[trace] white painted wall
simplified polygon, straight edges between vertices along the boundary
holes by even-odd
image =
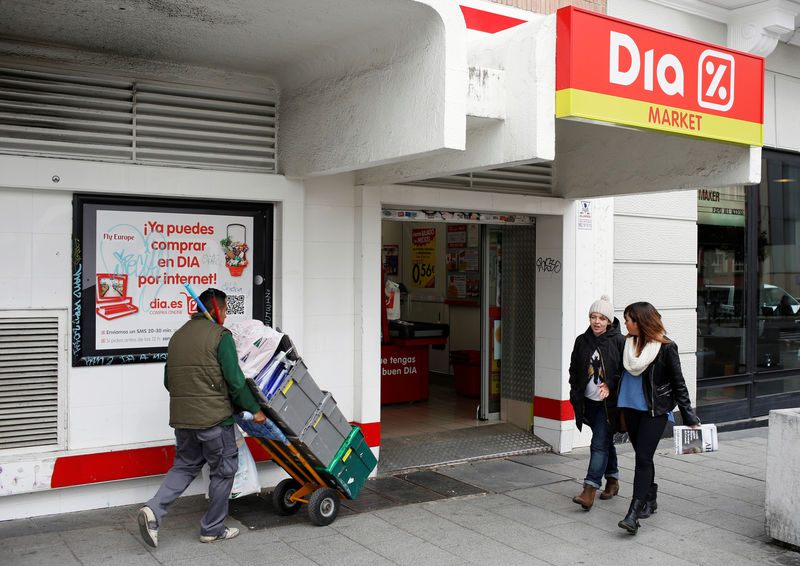
[[[465,33],[463,18],[456,4],[439,0],[403,4],[391,29],[364,27],[361,34],[355,35],[324,51],[317,52],[305,62],[302,69],[292,70],[281,93],[281,143],[279,153],[282,172],[291,177],[302,177],[331,174],[380,165],[443,149],[464,149],[467,71]],[[313,80],[301,80],[300,73],[311,76]]]
[[[305,252],[303,290],[305,340],[300,351],[320,389],[332,392],[339,408],[348,420],[355,420],[354,397],[354,360],[355,338],[352,330],[356,325],[356,313],[355,306],[357,285],[355,275],[356,242],[362,236],[357,231],[355,192],[351,175],[339,175],[312,179],[306,182],[306,194],[303,245]]]
[[[638,301],[651,302],[659,312],[668,335],[678,346],[683,373],[694,404],[696,388],[696,353],[697,241],[697,191],[680,191],[680,192],[634,195],[614,198],[614,292],[615,308],[622,311],[627,304]]]
[[[531,14],[529,22],[496,34],[483,34],[479,37],[471,36],[468,48],[468,60],[470,68],[502,71],[503,80],[483,86],[498,86],[504,89],[498,96],[504,108],[496,114],[503,114],[504,120],[481,120],[471,125],[466,133],[466,145],[463,151],[447,151],[394,164],[367,169],[358,173],[358,183],[377,184],[391,182],[403,182],[455,174],[471,170],[495,168],[530,160],[553,160],[555,153],[553,132],[555,117],[555,16],[543,16]],[[467,92],[466,87],[462,94],[466,100]]]
[[[304,343],[304,246],[304,185],[276,175],[238,173],[9,156],[0,156],[0,210],[12,211],[0,227],[3,242],[0,273],[0,310],[37,309],[66,309],[71,303],[70,275],[71,271],[72,199],[74,192],[85,193],[207,199],[219,199],[221,187],[225,187],[225,199],[275,202],[274,323],[290,333],[302,351]],[[66,385],[66,439],[64,450],[5,451],[0,458],[0,466],[7,467],[19,462],[50,462],[60,456],[163,445],[174,441],[168,422],[168,395],[163,386],[163,363],[122,366],[63,368]],[[151,497],[161,478],[117,482],[111,489],[106,484],[3,497],[0,507],[0,520],[17,517],[139,502]],[[347,256],[353,258],[351,236]],[[266,474],[275,465],[261,465]],[[53,183],[54,174],[61,180]]]
[[[560,360],[559,366],[548,370],[558,369],[560,379],[544,378],[540,387],[538,373],[536,395],[565,400],[569,399],[568,369],[575,338],[587,329],[589,322],[589,309],[592,303],[606,293],[619,311],[613,277],[614,231],[614,201],[610,198],[586,200],[591,221],[587,223],[581,220],[585,210],[583,201],[569,201],[568,212],[563,218],[564,261],[563,274],[562,321],[561,342],[563,346],[558,349]],[[555,451],[565,452],[579,446],[587,446],[591,439],[590,429],[583,427],[582,433],[577,430],[573,419],[561,422],[536,417],[534,423],[538,435],[552,444]],[[541,434],[548,429],[549,439]],[[537,309],[539,298],[537,292]]]

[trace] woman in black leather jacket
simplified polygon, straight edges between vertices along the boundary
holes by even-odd
[[[590,510],[594,502],[596,491],[600,488],[604,475],[607,485],[600,495],[601,499],[611,499],[619,491],[617,454],[613,442],[614,429],[609,424],[615,421],[617,385],[621,376],[622,366],[622,352],[625,340],[620,331],[620,322],[614,315],[614,308],[608,296],[604,295],[590,306],[589,313],[590,325],[585,332],[576,338],[569,368],[570,400],[574,410],[576,425],[579,431],[585,423],[592,429],[589,464],[581,494],[573,498],[573,502],[580,505],[586,511]]]
[[[626,516],[618,526],[635,535],[640,525],[638,519],[648,517],[657,510],[657,486],[654,482],[654,470],[653,457],[668,420],[672,420],[672,411],[677,403],[685,425],[700,426],[700,421],[693,411],[688,391],[682,374],[677,346],[667,337],[658,312],[649,302],[637,302],[627,306],[624,312],[625,321],[628,334],[623,354],[624,369],[617,401],[636,455],[632,503]]]

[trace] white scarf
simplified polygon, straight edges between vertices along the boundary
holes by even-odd
[[[647,343],[638,357],[635,354],[634,338],[629,336],[626,340],[623,355],[623,363],[626,370],[635,376],[639,375],[650,365],[657,355],[660,350],[661,342],[653,341]]]

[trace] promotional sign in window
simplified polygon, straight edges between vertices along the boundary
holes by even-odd
[[[435,288],[436,248],[436,228],[421,228],[412,230],[412,271],[411,276],[412,282],[415,287],[426,288]]]
[[[172,335],[198,309],[191,293],[198,295],[211,286],[227,294],[227,323],[256,318],[271,324],[271,253],[272,205],[157,200],[103,199],[76,196],[73,259],[73,365],[92,365],[165,360],[167,344]]]
[[[570,6],[557,10],[556,116],[605,121],[643,128],[746,145],[761,146],[763,141],[764,58],[638,25]]]

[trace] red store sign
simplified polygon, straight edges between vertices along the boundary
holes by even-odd
[[[763,141],[764,58],[759,57],[627,22],[570,6],[557,11],[556,117],[605,121],[643,128],[746,145],[761,146]]]

